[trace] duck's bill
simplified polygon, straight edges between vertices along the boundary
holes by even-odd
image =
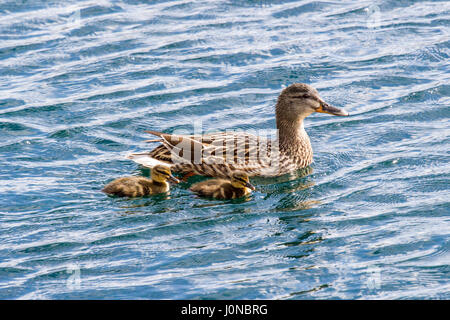
[[[328,104],[323,102],[320,106],[316,111],[316,112],[332,114],[332,115],[343,116],[349,116],[349,113],[345,110],[340,108],[334,107]]]
[[[246,184],[246,188],[247,187],[254,191],[255,189],[255,188],[251,183],[247,182]]]
[[[180,183],[180,180],[173,176],[174,175],[169,175],[168,180],[172,182],[177,184]]]

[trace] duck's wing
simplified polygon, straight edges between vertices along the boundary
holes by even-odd
[[[156,131],[148,130],[144,132],[150,133],[160,138],[157,139],[147,140],[147,142],[161,142],[162,144],[149,152],[137,153],[132,153],[126,156],[127,158],[145,166],[152,168],[156,165],[167,165],[171,167],[174,164],[180,162],[180,160],[191,158],[186,151],[189,150],[197,150],[202,148],[200,141],[202,137],[184,135],[168,134]],[[188,161],[195,161],[192,159]]]
[[[230,177],[231,173],[236,170],[244,171],[250,176],[275,176],[280,174],[281,162],[284,171],[289,163],[288,159],[282,159],[276,141],[244,132],[224,132],[201,135],[184,135],[168,134],[155,131],[146,131],[152,134],[158,136],[162,145],[148,153],[133,154],[128,157],[139,163],[146,165],[158,162],[170,165],[174,171],[189,172],[200,175],[219,177]]]

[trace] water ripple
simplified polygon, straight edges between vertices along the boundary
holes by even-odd
[[[0,4],[0,154],[0,174],[0,299],[133,299],[138,298],[161,299],[359,299],[449,298],[448,269],[449,178],[448,152],[449,132],[449,3],[444,1],[321,2],[317,1],[169,1],[138,3],[133,1],[87,0],[64,3],[37,1],[5,1]],[[193,131],[193,119],[201,120],[205,131],[275,129],[274,104],[281,89],[293,82],[305,82],[317,87],[326,102],[348,109],[352,116],[344,119],[319,115],[309,116],[305,123],[316,153],[312,170],[274,179],[253,179],[258,189],[248,200],[224,202],[198,198],[186,189],[195,179],[174,188],[169,195],[131,200],[106,197],[100,190],[104,184],[121,175],[149,175],[149,171],[123,158],[129,151],[148,149],[146,129],[170,131],[178,129]]]

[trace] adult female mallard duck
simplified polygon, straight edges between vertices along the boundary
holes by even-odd
[[[108,194],[123,197],[139,197],[161,193],[168,192],[170,188],[169,184],[167,181],[168,179],[176,183],[180,182],[172,175],[169,167],[161,165],[155,165],[151,171],[151,179],[144,177],[138,177],[134,176],[118,178],[106,185],[102,191]]]
[[[201,196],[214,198],[219,199],[233,199],[240,198],[247,195],[251,193],[255,188],[249,181],[247,174],[241,171],[234,171],[231,176],[231,180],[219,179],[212,179],[200,182],[195,184],[190,187],[190,190],[197,194]]]
[[[316,89],[306,84],[296,83],[284,89],[279,96],[275,109],[278,137],[273,140],[243,132],[227,132],[198,135],[184,135],[168,134],[155,131],[145,131],[159,137],[157,140],[148,140],[163,142],[151,152],[130,154],[128,158],[145,166],[152,167],[157,164],[164,164],[170,166],[173,171],[188,175],[200,175],[224,178],[231,177],[232,173],[237,170],[245,172],[250,176],[279,176],[306,167],[313,162],[313,153],[310,140],[304,128],[304,119],[314,112],[327,113],[340,116],[349,116],[345,110],[331,106],[322,100]]]

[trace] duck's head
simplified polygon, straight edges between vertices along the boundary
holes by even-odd
[[[288,119],[294,121],[299,119],[303,119],[314,112],[327,113],[339,116],[349,116],[348,112],[342,109],[327,104],[320,96],[316,89],[309,85],[301,83],[296,83],[289,86],[282,91],[278,99],[276,107],[276,112],[277,118],[286,120]]]
[[[233,187],[242,189],[246,188],[250,188],[251,190],[255,190],[255,188],[249,181],[247,174],[241,171],[234,171],[231,177],[231,183]]]
[[[179,183],[180,181],[172,175],[170,168],[167,166],[161,165],[157,165],[152,168],[151,172],[151,176],[152,180],[157,182],[161,182],[162,183],[167,181],[165,180],[169,180],[175,183]]]

